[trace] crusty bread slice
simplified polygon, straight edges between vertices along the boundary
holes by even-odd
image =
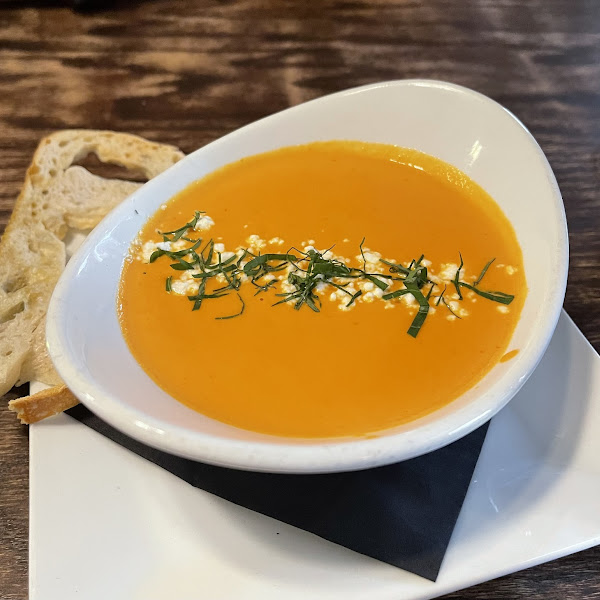
[[[79,401],[67,387],[65,384],[49,388],[28,396],[9,401],[9,408],[17,413],[17,416],[23,424],[31,424],[52,416],[75,406]]]
[[[13,387],[34,380],[55,386],[62,384],[45,350],[45,316],[51,294],[66,262],[65,236],[70,229],[91,229],[116,205],[142,185],[128,181],[104,179],[72,164],[93,152],[102,162],[119,165],[150,179],[182,158],[183,154],[176,147],[154,143],[133,135],[104,131],[82,130],[66,130],[54,133],[42,140],[35,153],[8,225],[0,243],[0,396]],[[22,407],[25,400],[11,402],[11,408]],[[61,388],[57,393],[64,400],[66,392]],[[49,398],[52,393],[48,390],[43,398]]]

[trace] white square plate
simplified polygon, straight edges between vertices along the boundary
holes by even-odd
[[[30,600],[110,600],[282,599],[428,599],[600,544],[600,461],[600,358],[564,312],[549,348],[537,370],[515,398],[493,420],[464,505],[436,584],[333,544],[305,532],[240,507],[195,488],[63,415],[30,427]]]

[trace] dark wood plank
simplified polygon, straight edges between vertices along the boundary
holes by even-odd
[[[286,107],[323,94],[378,80],[414,77],[445,79],[471,87],[496,99],[520,117],[540,142],[555,172],[563,194],[570,229],[571,267],[565,306],[597,350],[600,346],[600,13],[597,0],[369,0],[321,0],[318,4],[297,0],[204,0],[115,2],[112,10],[78,14],[56,3],[0,2],[0,232],[5,226],[30,159],[40,137],[53,130],[70,127],[105,128],[127,131],[174,144],[188,152],[246,123]],[[21,599],[27,598],[27,434],[3,407],[0,411],[0,598]],[[453,598],[551,599],[600,597],[600,550],[594,549],[449,596]]]
[[[28,390],[21,388],[16,388],[0,400],[0,573],[0,599],[5,600],[27,599],[28,545],[28,433],[27,427],[19,424],[7,407],[7,400],[26,394]]]

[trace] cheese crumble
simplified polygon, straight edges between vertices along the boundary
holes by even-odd
[[[215,223],[211,217],[207,215],[201,215],[198,219],[194,228],[195,230],[200,231],[204,231],[210,229]]]
[[[389,266],[381,262],[382,254],[366,247],[352,258],[335,255],[332,249],[317,249],[315,240],[310,239],[301,243],[302,252],[317,251],[327,260],[334,260],[351,268],[362,269],[379,280],[383,284],[391,286],[385,291],[370,279],[335,277],[330,280],[337,288],[324,280],[317,283],[314,291],[322,301],[335,303],[340,311],[349,311],[359,304],[369,304],[381,300],[388,291],[400,289],[387,278],[390,274]],[[453,281],[459,266],[457,263],[441,263],[438,268],[429,260],[423,259],[421,264],[428,268],[428,277],[435,285],[431,294],[429,314],[441,313],[449,322],[465,318],[470,314],[454,288]],[[256,256],[267,253],[281,253],[285,240],[277,235],[267,240],[255,233],[246,237],[246,247],[238,247],[235,251],[227,250],[225,243],[220,241],[213,244],[213,250],[223,263],[236,256],[242,259],[241,268],[253,258],[245,256],[246,250]],[[303,271],[299,271],[289,262],[284,269],[265,276],[260,281],[261,286],[277,281],[271,288],[281,295],[297,292],[296,286],[288,280],[290,274],[295,273],[301,276]],[[193,276],[202,273],[198,268],[174,272],[171,278],[171,292],[176,295],[185,296],[195,293],[199,280]],[[150,241],[140,244],[134,258],[148,263],[154,251],[175,252],[187,247],[185,240],[172,241]],[[384,301],[384,309],[391,309],[402,305],[409,314],[416,314],[419,302],[410,292],[398,297]],[[214,220],[209,215],[203,215],[197,219],[195,229],[204,231],[215,225]],[[463,289],[463,297],[471,303],[477,302],[477,295],[472,291]],[[475,280],[475,276],[467,276],[464,264],[460,271],[462,281]],[[505,269],[507,274],[512,275],[517,270],[509,265],[496,265]],[[509,311],[506,305],[499,305],[497,311],[506,315]],[[214,278],[220,284],[228,282],[220,273]],[[248,277],[242,271],[238,276],[242,282],[248,281]],[[438,301],[444,288],[443,305]],[[387,262],[396,263],[393,259],[385,258]],[[406,260],[400,264],[409,265],[410,261]],[[422,289],[425,296],[430,289]],[[217,261],[215,256],[213,264]]]

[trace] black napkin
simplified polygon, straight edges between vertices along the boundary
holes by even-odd
[[[462,505],[487,431],[487,424],[465,437],[439,450],[417,458],[387,466],[360,471],[333,474],[293,475],[249,472],[213,466],[174,456],[147,446],[121,433],[104,422],[81,404],[66,412],[72,417],[126,448],[195,486],[237,504],[303,529],[340,545],[435,581]]]

